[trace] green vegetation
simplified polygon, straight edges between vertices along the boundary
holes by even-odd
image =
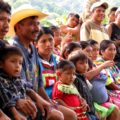
[[[83,7],[85,4],[86,0],[4,0],[11,4],[13,9],[14,9],[21,5],[22,4],[29,3],[36,7],[38,9],[49,14],[49,18],[48,16],[47,18],[42,20],[41,23],[47,26],[51,25],[51,24],[55,25],[59,25],[65,22],[66,17],[68,13],[72,12],[81,13],[84,8]],[[103,0],[109,3],[110,7],[113,6],[120,6],[120,0]],[[106,19],[105,21],[107,21]]]

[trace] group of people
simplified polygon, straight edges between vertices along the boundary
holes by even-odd
[[[91,15],[85,21],[81,21],[79,15],[75,13],[70,13],[67,18],[66,25],[45,27],[40,25],[40,20],[48,15],[34,8],[30,5],[26,4],[19,7],[11,14],[11,6],[6,2],[0,0],[0,71],[0,120],[9,120],[13,119],[18,120],[114,120],[120,120],[120,115],[119,111],[120,107],[120,81],[119,40],[120,8],[112,9],[109,14],[114,14],[115,19],[112,19],[108,25],[103,25],[102,22],[105,16],[105,11],[108,7],[108,3],[96,0],[91,6],[89,11]],[[4,40],[7,34],[13,37],[10,41]]]

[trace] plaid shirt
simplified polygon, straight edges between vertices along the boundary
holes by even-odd
[[[25,98],[26,95],[25,90],[22,83],[20,78],[18,77],[10,77],[4,73],[2,72],[0,72],[0,107],[3,109],[8,108],[14,106],[15,106],[16,102],[16,100],[20,99],[21,98]]]

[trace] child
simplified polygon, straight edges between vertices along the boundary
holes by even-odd
[[[16,101],[20,98],[25,98],[25,90],[19,78],[19,76],[21,69],[23,59],[21,51],[15,47],[1,47],[0,50],[0,94],[1,106],[4,111],[11,111],[12,114],[15,120],[25,120],[25,118],[20,114],[17,111],[15,107],[16,105]],[[21,92],[21,93],[18,91],[19,89]]]
[[[67,20],[66,25],[61,25],[60,28],[62,37],[63,35],[62,45],[64,45],[66,43],[74,41],[78,41],[79,43],[80,39],[80,26],[79,19],[79,15],[74,13],[70,13],[67,18]]]
[[[89,85],[86,80],[84,73],[87,72],[88,68],[88,57],[81,51],[80,50],[73,52],[73,53],[77,54],[75,55],[73,54],[72,56],[72,52],[69,56],[68,59],[69,60],[75,65],[76,69],[76,78],[74,82],[74,84],[77,88],[82,97],[86,100],[90,108],[90,112],[88,113],[91,117],[95,117],[91,119],[93,119],[97,120],[95,113],[95,110],[93,100],[92,95],[90,91],[90,89],[88,85]]]
[[[74,51],[77,50],[81,50],[81,45],[77,42],[72,42],[67,44],[66,44],[63,49],[61,53],[61,58],[66,59],[67,59],[69,54]]]
[[[82,91],[78,85],[80,85],[80,80],[84,80],[84,86],[87,86],[85,83],[87,82],[85,81],[86,79],[84,75],[86,71],[87,73],[88,67],[88,60],[87,56],[80,51],[75,51],[71,53],[69,57],[69,60],[73,62],[76,67],[76,73],[77,71],[76,77],[77,75],[77,80],[74,82],[77,87],[77,88],[81,94],[82,92]],[[98,83],[99,87],[97,87],[97,84],[93,84],[93,81],[92,84],[93,85],[92,92],[93,100],[98,103],[101,104],[103,101],[104,100],[106,99],[106,102],[108,98],[109,98],[105,87],[105,83],[103,83],[103,81],[105,82],[105,79],[101,78],[100,80],[98,79],[96,80],[99,84]],[[117,118],[119,115],[119,113],[117,108],[115,107],[114,106],[111,102],[110,104],[112,106],[108,107],[110,108],[107,112],[109,117],[107,118],[112,118],[112,114],[115,114],[115,116],[117,112]],[[97,94],[93,94],[93,90],[94,90],[97,92]],[[101,83],[102,84],[104,84],[103,88],[102,86]],[[100,89],[102,90],[99,91],[97,90]],[[95,88],[99,88],[97,89],[95,90],[95,89]],[[87,87],[85,88],[89,89]],[[100,101],[101,99],[102,101],[102,102]],[[118,120],[118,119],[119,118],[115,119]],[[100,75],[102,75],[101,73]],[[96,98],[97,96],[97,100]]]
[[[99,46],[97,41],[91,39],[89,40],[88,41],[88,42],[92,48],[91,56],[91,60],[94,61],[96,60],[99,54]]]
[[[87,118],[86,113],[88,106],[84,100],[80,95],[77,89],[73,84],[73,83],[75,79],[75,67],[73,63],[69,61],[65,60],[61,61],[60,61],[57,66],[57,73],[59,81],[56,82],[53,89],[53,93],[52,95],[54,100],[58,101],[59,103],[60,104],[70,108],[74,110],[77,114],[78,120],[88,120],[88,116]]]
[[[50,29],[53,33],[54,37],[54,48],[53,53],[58,56],[60,56],[60,49],[61,41],[60,28],[56,26],[51,26]]]

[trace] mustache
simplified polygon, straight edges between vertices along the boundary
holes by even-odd
[[[31,32],[32,34],[41,32],[37,30],[35,30]]]

